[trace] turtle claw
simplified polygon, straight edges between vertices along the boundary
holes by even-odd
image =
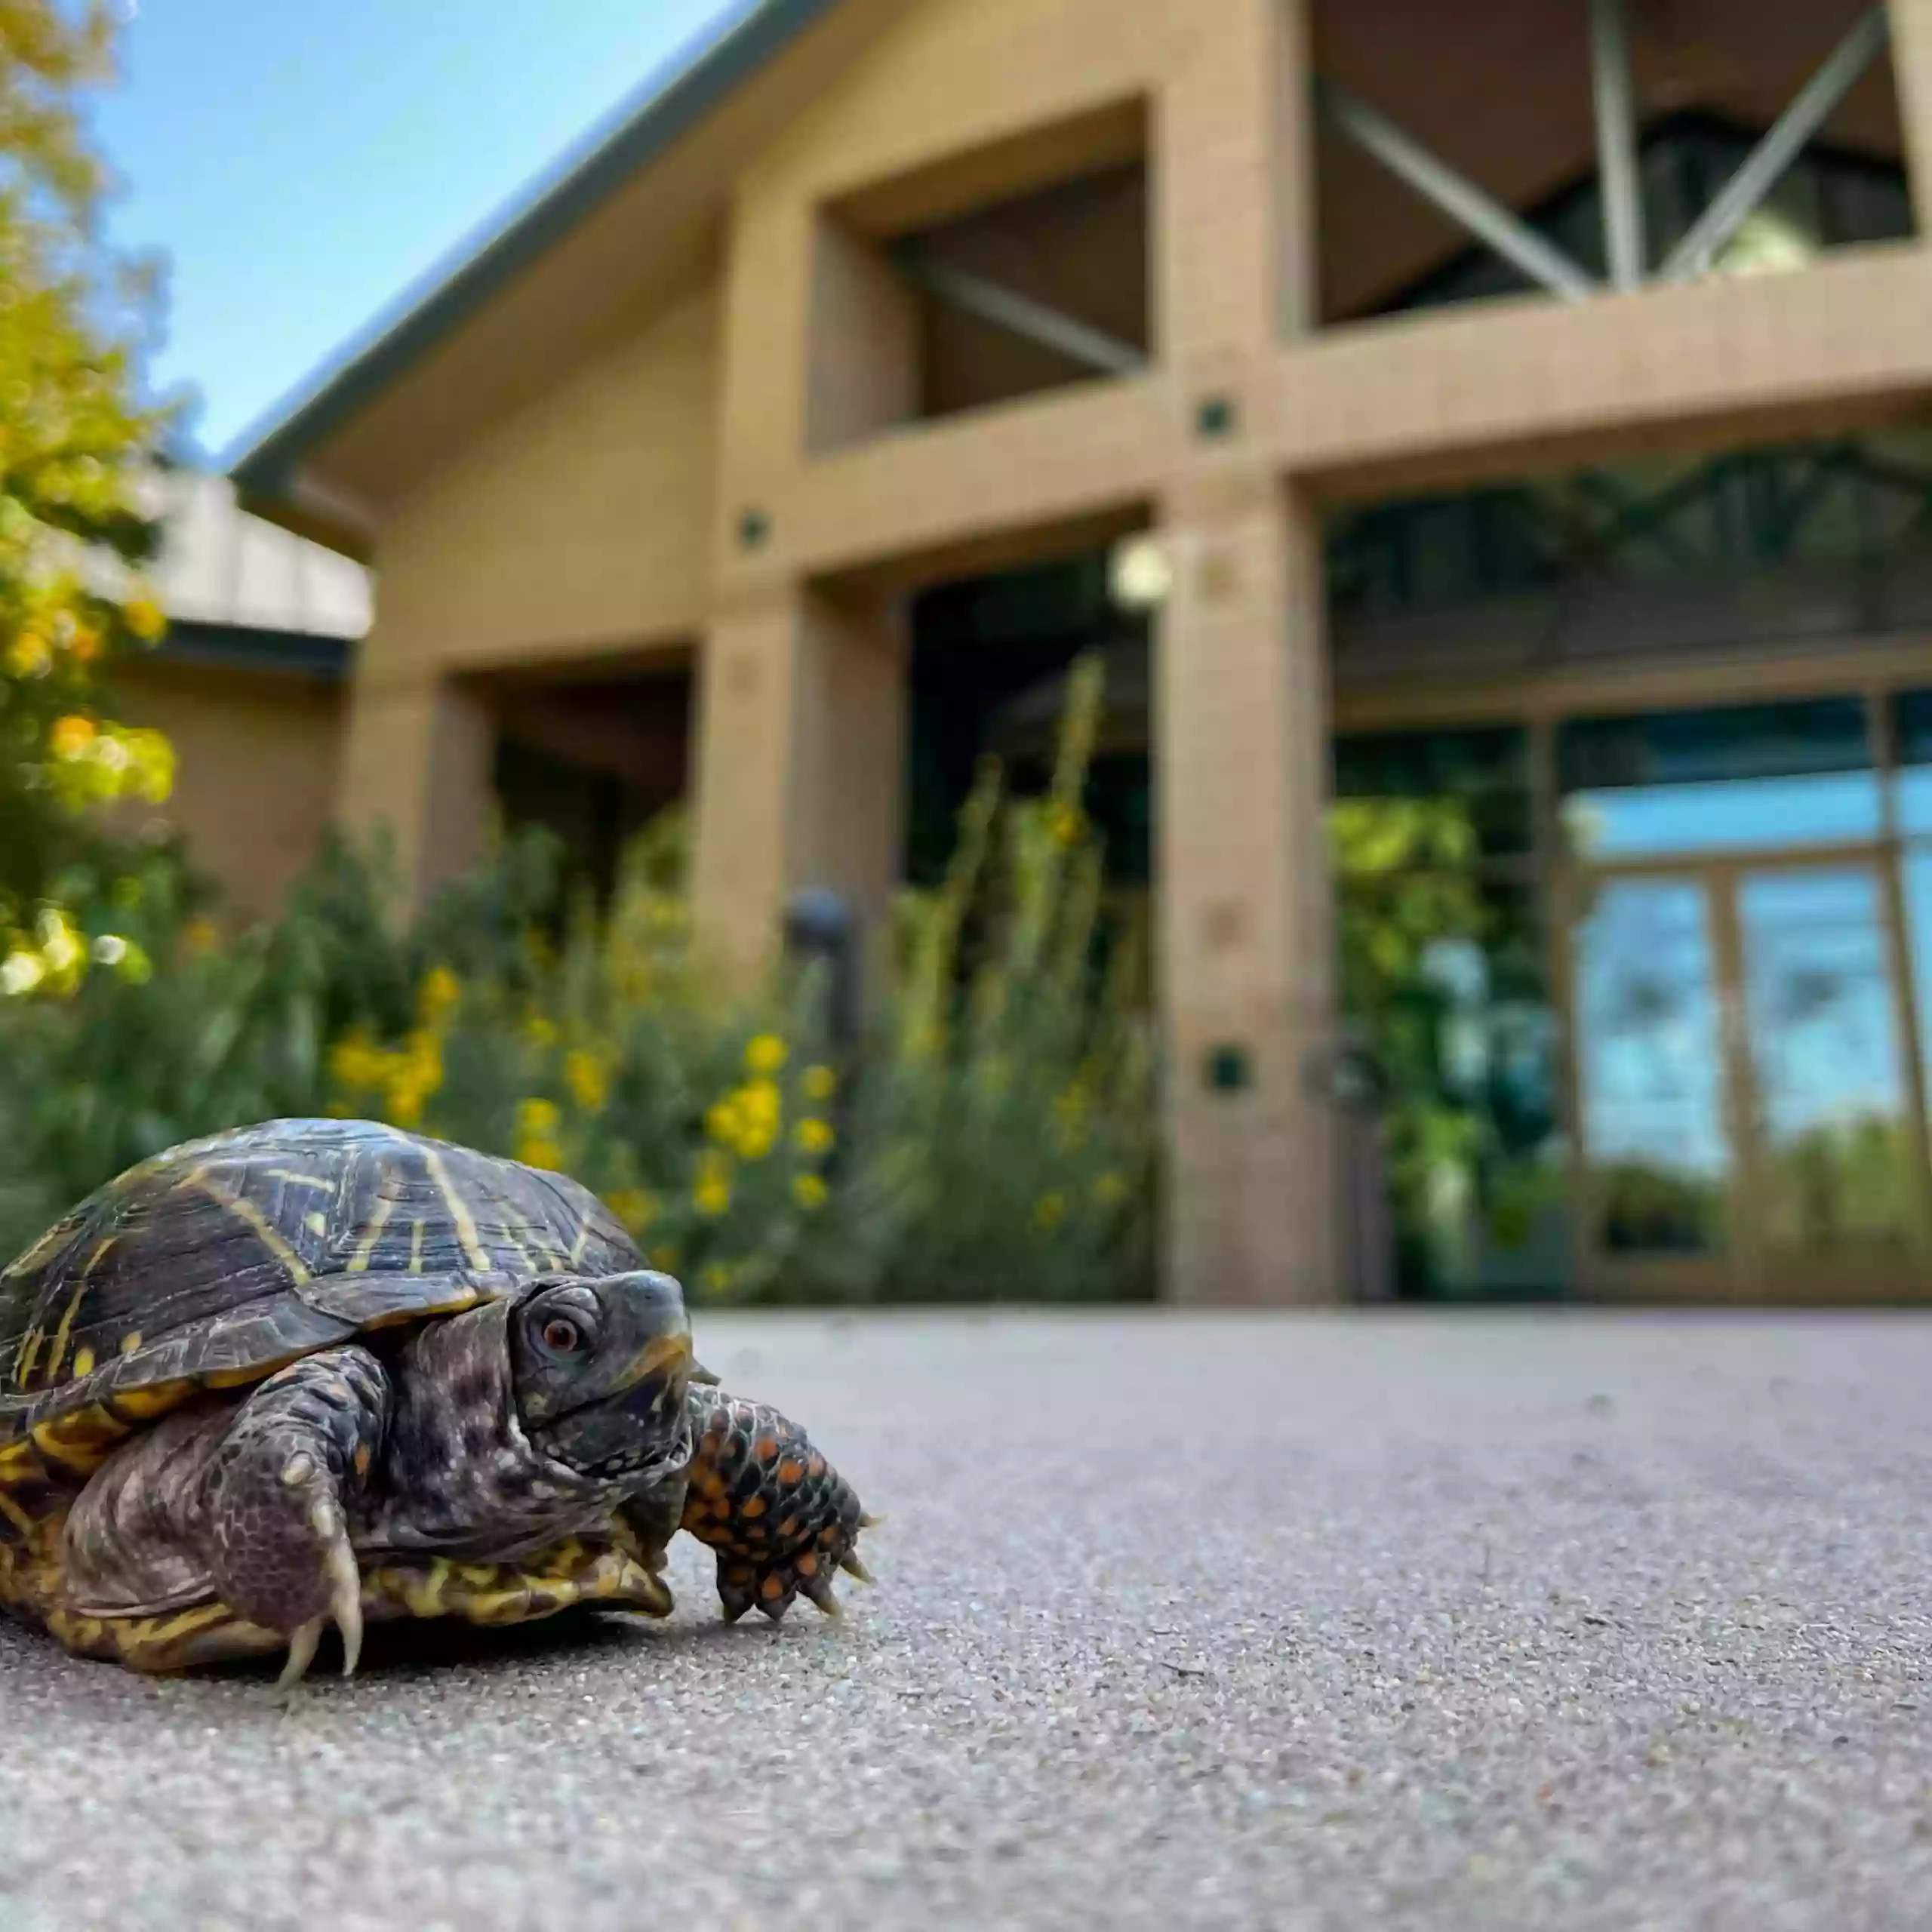
[[[339,1629],[343,1654],[343,1677],[352,1677],[359,1661],[364,1629],[360,1570],[346,1537],[339,1534],[330,1544],[325,1562],[330,1589],[329,1610],[300,1625],[291,1635],[287,1661],[278,1681],[278,1690],[290,1690],[306,1676],[318,1647],[321,1637],[332,1620]]]

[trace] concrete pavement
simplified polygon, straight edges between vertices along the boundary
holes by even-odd
[[[803,1419],[886,1521],[866,1552],[880,1580],[838,1626],[798,1611],[780,1631],[715,1625],[702,1552],[682,1551],[672,1623],[380,1642],[356,1682],[320,1681],[285,1709],[260,1673],[152,1684],[63,1659],[42,1639],[0,1628],[0,1929],[17,1932],[100,1926],[578,1928],[737,1925],[1382,1927],[1909,1927],[1932,1919],[1932,1319],[1630,1319],[1583,1315],[1189,1319],[1124,1317],[700,1318],[701,1350],[730,1386],[777,1401]]]

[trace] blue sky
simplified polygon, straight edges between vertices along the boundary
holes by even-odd
[[[202,402],[189,426],[197,443],[217,458],[371,323],[490,231],[536,180],[723,23],[746,11],[743,0],[334,0],[311,6],[281,0],[143,0],[125,36],[123,85],[99,102],[93,118],[100,144],[127,183],[110,231],[124,245],[160,249],[171,260],[168,340],[152,371],[159,385],[192,384]]]

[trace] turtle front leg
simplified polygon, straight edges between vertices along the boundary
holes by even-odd
[[[289,1685],[305,1675],[328,1622],[334,1620],[342,1634],[345,1676],[353,1672],[359,1655],[363,1623],[360,1574],[347,1529],[352,1506],[380,1452],[393,1398],[387,1372],[368,1350],[348,1345],[306,1357],[264,1381],[243,1404],[208,1460],[201,1510],[206,1558],[217,1595],[240,1618],[286,1635],[290,1651],[281,1682]]]
[[[699,1385],[690,1395],[694,1451],[678,1524],[717,1552],[718,1590],[726,1619],[734,1621],[755,1606],[776,1623],[801,1592],[827,1616],[840,1614],[831,1583],[839,1568],[866,1583],[872,1580],[856,1552],[859,1532],[874,1521],[863,1512],[857,1494],[798,1427],[776,1410]],[[664,1498],[639,1505],[632,1527],[647,1549],[669,1540]]]

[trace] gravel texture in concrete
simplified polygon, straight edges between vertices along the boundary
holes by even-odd
[[[867,1543],[879,1583],[835,1626],[801,1607],[782,1629],[718,1624],[703,1552],[685,1543],[672,1621],[388,1638],[355,1682],[320,1679],[285,1704],[260,1671],[155,1684],[63,1658],[42,1638],[0,1627],[0,1929],[275,1927],[1019,1927],[1859,1928],[1932,1925],[1932,1321],[1500,1316],[1219,1319],[1137,1316],[701,1319],[703,1351],[731,1387],[777,1401],[807,1423],[886,1522]]]

